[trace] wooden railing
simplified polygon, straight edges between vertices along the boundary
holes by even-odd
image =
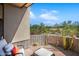
[[[31,35],[30,39],[30,43],[32,46],[35,42],[36,43],[39,45],[46,45],[46,40],[48,44],[51,44],[57,46],[63,47],[63,37],[60,35],[50,34],[46,34],[48,35]],[[79,52],[79,38],[75,37],[74,38],[74,43],[72,49],[73,50],[77,52]],[[68,38],[73,38],[71,37],[65,36]]]
[[[45,45],[45,43],[46,39],[44,38],[46,38],[45,35],[31,35],[30,37],[30,41],[31,45],[35,44],[40,45]]]

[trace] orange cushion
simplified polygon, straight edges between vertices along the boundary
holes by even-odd
[[[20,49],[14,46],[14,48],[12,50],[12,55],[15,56],[18,52],[19,50]]]

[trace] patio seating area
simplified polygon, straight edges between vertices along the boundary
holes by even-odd
[[[55,55],[56,56],[79,56],[79,54],[75,52],[69,50],[65,50],[59,47],[57,47],[50,45],[46,45],[48,46],[32,46],[26,49],[25,50],[25,54],[26,56],[30,56],[38,49],[42,47],[48,49],[48,50],[53,52]]]

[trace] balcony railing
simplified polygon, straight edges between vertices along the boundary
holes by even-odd
[[[41,46],[46,45],[46,43],[49,44],[53,44],[51,45],[63,47],[63,37],[60,35],[50,34],[46,34],[48,35],[31,35],[30,40],[31,43],[29,44],[34,45],[32,44],[36,43],[39,45],[43,45]],[[79,38],[75,37],[74,37],[72,50],[77,51],[75,52],[79,52]],[[72,38],[73,37],[65,36],[68,38]]]

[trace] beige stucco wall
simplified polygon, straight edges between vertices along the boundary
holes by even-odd
[[[6,4],[5,5],[5,9],[4,13],[5,11],[4,18],[4,37],[7,41],[8,42],[15,42],[25,40],[30,39],[30,31],[29,18],[29,13],[28,9],[24,7],[25,8],[20,8],[16,7]]]

